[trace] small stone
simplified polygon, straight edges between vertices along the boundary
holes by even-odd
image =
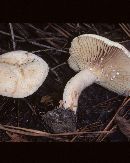
[[[47,128],[48,132],[55,133],[73,132],[76,130],[76,124],[77,118],[75,113],[69,109],[59,108],[55,109],[51,111],[49,111],[44,115],[42,116],[43,124],[46,130]]]

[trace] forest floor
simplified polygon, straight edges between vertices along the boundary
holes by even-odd
[[[94,23],[96,24],[88,23],[45,23],[41,24],[21,23],[0,23],[0,54],[15,50],[25,50],[33,53],[43,58],[48,64],[50,68],[49,75],[41,87],[32,95],[26,98],[20,99],[16,99],[0,96],[0,141],[9,142],[7,141],[16,142],[60,142],[97,142],[104,141],[108,142],[129,141],[129,134],[130,130],[129,123],[125,120],[129,120],[130,116],[130,99],[127,97],[120,96],[96,84],[94,84],[85,89],[80,96],[79,101],[79,105],[77,113],[77,129],[74,133],[51,134],[44,126],[41,117],[58,106],[59,102],[62,98],[63,91],[66,84],[69,79],[76,74],[67,64],[67,60],[69,57],[69,49],[73,38],[82,34],[97,34],[108,38],[124,45],[130,51],[130,25],[122,23],[118,24]],[[126,133],[126,126],[128,131]]]

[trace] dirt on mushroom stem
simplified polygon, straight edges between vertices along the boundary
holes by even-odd
[[[69,79],[77,73],[70,69],[68,65],[64,65],[57,68],[54,72],[50,71],[48,76],[45,82],[38,91],[31,96],[24,98],[27,100],[19,99],[14,99],[0,96],[0,116],[0,123],[5,124],[40,130],[45,130],[41,121],[41,116],[48,112],[49,110],[53,110],[55,107],[59,105],[59,100],[62,99],[62,95],[64,87]],[[63,30],[54,24],[53,24],[58,30],[56,31],[53,27],[48,24],[31,24],[37,29],[35,30],[25,24],[19,24],[12,23],[14,31],[17,50],[23,49],[31,52],[34,51],[42,51],[35,54],[45,59],[44,60],[48,63],[50,68],[53,68],[58,65],[62,63],[67,61],[69,54],[68,49],[70,47],[70,43],[72,39],[80,34],[87,33],[96,33],[95,29],[93,28],[91,24],[85,23],[80,24],[80,29],[79,27],[77,31],[77,24],[72,23],[68,24],[57,24],[61,27],[66,31],[72,35],[72,37],[66,33],[63,35]],[[77,129],[83,129],[86,125],[86,130],[92,131],[96,131],[103,130],[115,113],[117,109],[121,104],[124,98],[112,92],[107,90],[96,84],[93,85],[85,89],[81,94],[79,100],[79,107],[77,113]],[[102,36],[106,36],[114,41],[124,41],[129,39],[122,29],[116,24],[104,24],[98,23],[94,25],[98,31]],[[0,24],[0,39],[4,41],[2,41],[0,47],[0,54],[10,51],[12,51],[12,41],[9,28],[7,23],[3,23],[5,24]],[[51,41],[56,43],[61,49],[68,52],[67,54],[61,51],[53,50],[50,48],[44,48],[39,45],[41,44],[46,45],[51,47],[56,45],[49,43],[47,39],[51,39]],[[96,137],[95,136],[92,138],[84,135],[76,138],[75,141],[95,141]],[[54,139],[44,138],[36,138],[28,137],[28,141],[59,141]],[[11,139],[8,136],[4,131],[0,130],[0,141],[7,141]],[[41,103],[41,99],[45,96],[50,96],[52,100],[52,106],[48,103]],[[108,141],[115,141],[113,140],[123,141],[125,138],[118,136],[116,132],[115,135],[110,137]],[[23,38],[26,37],[28,41]],[[128,117],[130,113],[128,111]],[[127,107],[129,108],[129,103]],[[43,33],[40,32],[43,31]],[[33,113],[36,112],[36,114]]]

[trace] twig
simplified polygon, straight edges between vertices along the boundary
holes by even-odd
[[[102,102],[97,104],[98,105],[91,106],[94,108],[98,106],[109,102],[117,98],[118,97],[120,97],[118,95],[114,97]]]
[[[125,40],[118,43],[122,44],[125,43],[130,42],[130,40]]]
[[[11,36],[12,35],[8,33],[0,30],[0,33],[7,36]],[[19,37],[21,36],[14,35],[15,38],[23,40],[25,38]]]
[[[101,141],[102,141],[110,134],[114,132],[116,132],[114,131],[118,128],[117,127],[115,124],[109,131],[109,132],[104,135],[104,137],[102,137]]]
[[[38,46],[42,48],[46,48],[53,49],[53,50],[56,49],[56,48],[49,46],[38,43],[34,41],[31,41],[27,39],[26,41],[29,43],[32,43],[30,44]]]
[[[129,32],[130,32],[130,30],[128,24],[121,23],[122,27],[123,25],[125,29]]]
[[[50,26],[62,35],[67,38],[69,37],[68,34],[69,33],[65,33],[67,32],[62,29],[62,28],[55,24],[55,26],[51,24],[50,25]],[[57,27],[58,27],[58,28],[57,29]]]
[[[22,100],[26,103],[33,113],[34,115],[38,115],[37,114],[35,110],[29,103],[27,100],[28,99],[23,98]]]
[[[117,115],[121,110],[130,100],[130,98],[126,97],[123,102],[122,104],[117,111],[113,117],[103,131],[108,131],[111,127]],[[102,134],[98,137],[97,142],[103,141],[102,140],[105,135],[103,134]]]
[[[54,50],[65,53],[69,53],[67,51],[60,49],[59,49],[49,46],[42,44],[35,42],[37,41],[31,41],[33,40],[23,38],[19,36],[14,35],[14,34],[9,34],[9,33],[2,31],[0,31],[0,33],[4,35],[11,36],[12,37],[12,35],[13,35],[14,39],[15,38],[18,38],[19,39],[27,42],[31,44],[42,48],[46,48],[50,50]],[[37,52],[39,51],[35,51],[33,52]],[[43,51],[45,50],[40,50]],[[16,43],[15,42],[15,44],[16,44]]]
[[[99,34],[99,31],[97,29],[94,24],[92,24],[94,31],[95,29],[96,34],[100,35]]]
[[[14,32],[13,28],[12,23],[9,23],[11,34],[13,46],[13,50],[17,49],[16,48],[16,45],[14,36]]]
[[[112,30],[108,32],[103,33],[105,32],[99,34],[102,36],[105,37],[107,36],[107,37],[111,35],[112,33],[120,31],[120,28],[117,28]]]
[[[59,51],[57,52],[69,53],[67,51],[60,49],[46,49],[42,50],[32,51],[32,53],[38,53],[47,51],[52,50]]]
[[[8,104],[6,103],[10,100],[8,99],[4,99],[2,104],[0,106],[0,112],[2,110],[5,104]]]
[[[56,48],[49,46],[38,43],[34,41],[32,41],[28,39],[23,38],[19,36],[14,35],[14,39],[15,37],[26,41],[27,42],[33,44],[31,45],[35,45],[38,46],[42,48],[46,48],[50,49],[57,50]],[[12,35],[6,32],[0,31],[0,33],[5,35],[13,37],[12,36]]]
[[[91,125],[88,125],[83,128],[77,131],[81,132],[86,131],[88,131],[86,132],[90,131],[90,128],[89,130],[90,126],[94,128],[95,124],[97,126],[95,127],[100,126],[96,124],[99,122],[94,122],[96,123],[92,123]],[[75,142],[73,141],[81,135],[76,135],[76,137],[75,135],[71,141],[71,142]]]
[[[74,136],[72,140],[69,142],[75,142],[73,141],[81,135],[77,135],[75,136]],[[86,130],[86,126],[85,128],[84,128],[79,132],[84,132]],[[89,132],[88,130],[87,132]]]
[[[30,41],[39,41],[52,40],[56,40],[60,41],[64,40],[57,37],[46,37],[42,38],[40,37],[36,37],[38,38],[28,39]],[[18,42],[26,42],[26,40],[15,40]]]
[[[62,66],[68,64],[65,62],[62,63],[52,68],[51,67],[51,71],[53,71],[58,68]]]
[[[19,128],[19,114],[20,104],[20,100],[18,98],[17,105],[17,125]]]
[[[57,79],[54,79],[61,84],[62,84],[61,80],[58,74],[55,70],[52,70],[50,69],[52,73],[56,76]]]
[[[130,31],[126,26],[125,24],[121,23],[119,23],[119,25],[127,35],[129,38],[130,36]]]
[[[103,133],[107,133],[110,131],[103,131],[87,132],[76,132],[78,131],[74,132],[62,133],[57,134],[53,134],[37,130],[29,129],[18,127],[11,126],[5,125],[1,125],[0,123],[0,129],[3,130],[15,133],[29,136],[44,137],[48,137],[67,136],[75,135],[90,134],[98,134]]]
[[[26,40],[27,42],[32,44],[33,45],[39,46],[39,47],[43,48],[47,48],[51,50],[55,50],[61,52],[68,53],[68,52],[61,49],[59,49],[49,46],[35,42],[36,41],[32,41]],[[37,51],[32,51],[35,52],[39,52],[39,50]],[[43,49],[42,51],[44,51]],[[40,52],[41,52],[41,51],[40,50]]]
[[[31,24],[29,23],[24,23],[24,24],[33,29],[38,33],[42,35],[43,36],[47,35],[51,35],[53,33],[48,32],[44,32],[44,31],[38,28],[37,28]]]
[[[71,27],[73,32],[75,28],[71,23],[67,23],[65,24],[69,26],[70,29]]]
[[[87,27],[92,30],[95,31],[91,26],[85,23],[82,24],[86,27]]]

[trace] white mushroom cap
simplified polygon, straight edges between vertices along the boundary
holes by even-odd
[[[118,43],[110,40],[101,36],[96,35],[92,34],[84,34],[74,38],[71,44],[70,53],[70,57],[68,61],[70,67],[76,71],[85,70],[83,69],[88,69],[93,72],[97,77],[98,75],[98,79],[97,83],[105,87],[110,90],[115,92],[119,94],[124,94],[128,91],[130,90],[130,53],[125,47]]]
[[[38,90],[38,89],[42,84],[46,78],[48,74],[49,69],[48,65],[43,59],[39,57],[34,54],[30,53],[26,51],[13,51],[4,54],[0,56],[0,95],[9,97],[18,98],[23,98],[28,96],[32,94],[36,91]]]

